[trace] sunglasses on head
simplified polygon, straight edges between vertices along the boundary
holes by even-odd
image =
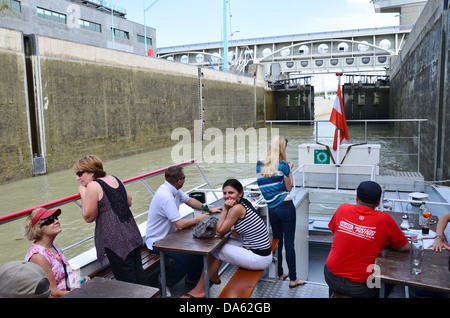
[[[56,216],[51,216],[43,220],[42,225],[41,223],[41,227],[52,224],[53,223],[55,223],[53,222],[59,218]]]

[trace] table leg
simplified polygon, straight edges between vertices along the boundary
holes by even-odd
[[[210,298],[209,282],[209,278],[208,259],[208,255],[203,255],[204,276],[205,290],[205,298]]]
[[[404,286],[405,298],[409,298],[409,287],[406,285]]]
[[[379,298],[382,299],[385,297],[385,284],[382,280],[381,283],[379,294]]]
[[[167,297],[166,292],[166,273],[165,262],[165,258],[163,250],[160,250],[160,271],[161,289],[161,296],[162,298],[166,298]]]

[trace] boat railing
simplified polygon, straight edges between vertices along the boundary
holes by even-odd
[[[369,168],[367,169],[371,171],[366,174],[370,174],[370,179],[371,181],[375,181],[376,175],[376,171],[377,165],[375,164],[367,165],[369,164],[341,164],[339,165],[335,164],[335,173],[336,177],[335,182],[335,190],[339,190],[339,174],[340,168],[350,167],[354,168],[359,167]],[[306,171],[306,167],[311,166],[316,166],[316,164],[312,163],[305,163],[293,171],[293,175],[297,174],[298,173],[302,173],[302,188],[306,188],[306,175],[304,174],[309,173]],[[293,185],[294,189],[296,186],[296,182],[294,177],[293,179]]]
[[[72,203],[81,209],[82,207],[79,201],[81,199],[79,193],[47,202],[0,216],[0,224],[8,223],[28,215],[34,210],[38,208],[43,208],[50,209]],[[169,166],[122,180],[122,183],[126,186],[132,183],[139,182],[153,195],[155,192],[149,185],[146,180],[164,173],[171,166]],[[187,161],[172,165],[173,166],[186,166],[194,164],[204,180],[204,183],[195,188],[188,191],[185,193],[189,193],[197,189],[206,186],[212,190],[210,183],[206,178],[200,167],[196,162],[196,159],[192,159]],[[90,236],[63,249],[64,251],[81,244],[92,239],[95,236]],[[135,219],[149,212],[147,211],[135,216]],[[216,198],[218,196],[213,192]]]
[[[347,123],[364,124],[364,136],[361,138],[365,144],[370,139],[368,130],[369,124],[398,123],[414,123],[417,125],[416,129],[410,129],[411,133],[411,136],[384,136],[381,138],[386,140],[391,139],[401,140],[408,139],[417,140],[413,143],[417,145],[416,151],[411,153],[406,153],[396,154],[390,153],[390,156],[415,156],[417,159],[417,172],[420,172],[420,163],[421,141],[421,124],[427,121],[427,119],[363,119],[359,120],[346,120]],[[321,120],[269,120],[265,122],[270,125],[270,136],[272,136],[273,124],[315,124],[315,142],[319,144],[319,138],[334,138],[334,136],[321,136],[319,133],[319,125],[315,123],[330,123],[330,121],[325,119]]]
[[[297,185],[296,178],[293,178],[293,190],[298,186],[302,189],[308,188],[315,192],[325,193],[330,192],[344,194],[354,194],[356,189],[341,189],[339,186],[339,167],[365,167],[371,169],[367,173],[370,177],[370,181],[376,181],[376,164],[369,165],[349,164],[336,165],[336,184],[334,188],[330,187],[326,187],[324,188],[315,186],[309,187],[306,184],[306,175],[307,171],[305,171],[308,166],[313,166],[316,164],[304,164],[293,171],[293,175],[302,174],[302,185]],[[390,203],[393,211],[406,213],[411,212],[415,212],[410,209],[408,211],[408,205],[411,206],[417,205],[419,201],[411,199],[405,199],[386,197],[384,189],[380,202],[379,209],[385,211],[390,209],[383,206],[387,203]],[[437,209],[433,211],[433,214],[439,217],[450,211],[450,203],[441,201],[434,201],[426,200],[426,204],[429,206],[437,206]],[[344,202],[342,201],[315,200],[310,200],[309,204],[332,205],[336,205],[338,206]],[[296,197],[296,191],[290,194]]]

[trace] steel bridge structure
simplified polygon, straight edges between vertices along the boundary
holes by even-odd
[[[413,25],[396,26],[301,34],[234,40],[228,42],[228,56],[229,70],[238,73],[246,73],[250,64],[259,64],[264,66],[266,76],[273,76],[272,80],[288,78],[294,75],[304,75],[323,74],[341,72],[364,72],[385,71],[389,69],[391,58],[397,55],[411,30]],[[214,42],[159,48],[157,52],[158,57],[177,62],[194,65],[201,67],[209,67],[221,70],[223,51],[223,42]]]

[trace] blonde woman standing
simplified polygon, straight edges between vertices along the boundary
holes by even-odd
[[[289,194],[293,185],[292,172],[293,164],[286,161],[286,153],[287,139],[277,136],[272,139],[265,161],[257,161],[257,182],[262,194],[264,197],[269,209],[269,218],[273,233],[273,237],[279,239],[278,250],[279,261],[278,262],[278,271],[281,275],[278,279],[285,280],[288,276],[290,280],[289,287],[295,287],[306,283],[296,276],[296,260],[294,244],[296,224],[296,212],[295,207]],[[286,256],[286,260],[289,270],[288,274],[283,272],[282,263],[282,255],[283,245],[285,246]]]

